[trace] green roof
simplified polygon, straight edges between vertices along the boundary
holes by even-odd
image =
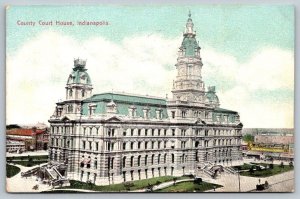
[[[237,112],[235,111],[230,110],[221,108],[215,108],[215,112],[229,113],[237,114]]]
[[[114,100],[115,102],[120,101],[128,103],[133,105],[140,104],[145,104],[162,106],[166,106],[166,100],[161,98],[156,98],[148,96],[142,96],[126,94],[124,92],[124,94],[108,92],[109,93],[106,93],[96,94],[91,97],[84,100],[84,102],[91,102],[104,101],[102,100],[109,101]]]
[[[149,107],[149,118],[156,118],[156,110],[161,108],[162,112],[162,118],[168,118],[166,106],[166,100],[164,99],[156,98],[145,96],[140,96],[127,94],[113,93],[103,93],[101,94],[96,94],[91,97],[84,100],[83,101],[83,105],[82,114],[87,116],[88,112],[88,107],[90,103],[92,103],[96,104],[96,108],[95,113],[98,114],[102,114],[106,113],[106,108],[107,104],[113,100],[114,102],[117,106],[117,113],[121,115],[129,115],[129,111],[128,110],[131,105],[135,106],[136,110],[136,116],[139,117],[144,117],[143,109],[147,107],[148,109]]]
[[[185,55],[188,56],[194,56],[196,51],[199,47],[199,46],[197,42],[195,37],[187,37],[185,36],[182,42],[181,48],[185,49]]]
[[[83,67],[79,67],[77,66],[73,68],[73,70],[70,75],[68,79],[67,84],[71,84],[73,83],[78,84],[80,83],[87,84],[91,85],[91,79],[89,75],[86,71],[86,70],[88,70]]]

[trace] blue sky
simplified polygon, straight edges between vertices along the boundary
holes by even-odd
[[[41,6],[8,7],[7,12],[7,72],[8,89],[19,90],[18,95],[29,95],[31,91],[33,96],[38,96],[40,91],[47,88],[57,94],[42,102],[36,102],[32,99],[28,99],[28,103],[33,107],[39,108],[47,106],[42,114],[24,122],[34,122],[39,119],[45,121],[49,117],[57,99],[64,97],[64,84],[72,66],[72,58],[82,56],[88,57],[88,67],[97,92],[101,92],[113,89],[138,92],[162,96],[169,92],[172,81],[175,77],[176,50],[180,45],[189,8],[191,12],[194,25],[201,48],[203,63],[203,77],[207,85],[216,85],[223,108],[230,108],[239,111],[246,127],[293,127],[293,105],[294,91],[293,87],[294,47],[294,10],[293,6],[271,5],[256,6],[234,5],[194,5],[191,6]],[[48,21],[52,20],[73,21],[108,21],[109,25],[97,27],[91,26],[75,26],[71,27],[57,26],[17,26],[17,20],[26,21]],[[24,115],[30,111],[25,107],[8,105],[8,122],[22,122],[16,115],[21,111]],[[154,74],[158,72],[166,77],[156,75],[157,82],[146,76],[145,71]],[[254,120],[252,110],[261,110],[266,113]],[[125,73],[128,81],[111,81],[119,75],[117,71],[122,71],[119,79],[123,78]],[[16,94],[8,91],[7,100],[18,98]],[[23,94],[24,84],[27,92]],[[139,67],[147,67],[142,71]]]

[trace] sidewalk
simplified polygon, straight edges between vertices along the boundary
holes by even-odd
[[[266,190],[267,191],[272,192],[270,191],[281,192],[290,192],[294,190],[294,181],[293,183],[294,175],[294,171],[295,170],[291,171],[272,176],[263,178],[250,177],[246,176],[240,176],[240,184],[241,192],[247,192],[252,191],[256,189],[256,186],[259,182],[259,178],[261,183],[268,181],[269,185],[271,185],[272,189]],[[224,187],[216,189],[215,192],[239,192],[239,184],[238,175],[228,174],[223,174],[219,179],[215,179],[203,178],[203,181],[222,185]],[[275,188],[279,186],[280,186],[280,190],[275,190]],[[213,193],[213,190],[208,191]]]
[[[39,192],[49,190],[51,189],[51,186],[43,184],[39,181],[38,182],[36,177],[33,177],[35,176],[24,178],[26,177],[21,177],[21,173],[32,169],[39,166],[27,167],[19,165],[14,165],[20,168],[20,172],[16,175],[10,178],[6,178],[6,191],[9,192],[16,192],[14,193],[23,192]],[[32,189],[34,185],[39,185],[39,188],[36,190]],[[11,164],[9,165],[13,165],[14,164]],[[43,165],[42,163],[41,167]]]
[[[33,156],[44,155],[48,155],[48,151],[46,150],[41,150],[37,151],[25,152],[20,154],[16,153],[12,153],[6,152],[6,157],[16,157],[29,156],[27,155]]]

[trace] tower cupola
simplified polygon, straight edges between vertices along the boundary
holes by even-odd
[[[85,69],[86,64],[86,60],[81,59],[77,58],[79,59],[74,59],[74,66],[73,70],[69,76],[67,81],[66,90],[66,99],[69,100],[82,100],[87,98],[91,96],[92,92],[92,87],[91,80],[86,68]]]

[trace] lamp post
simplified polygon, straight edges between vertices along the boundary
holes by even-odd
[[[239,188],[239,192],[241,192],[240,181],[240,172],[238,168],[238,174]]]

